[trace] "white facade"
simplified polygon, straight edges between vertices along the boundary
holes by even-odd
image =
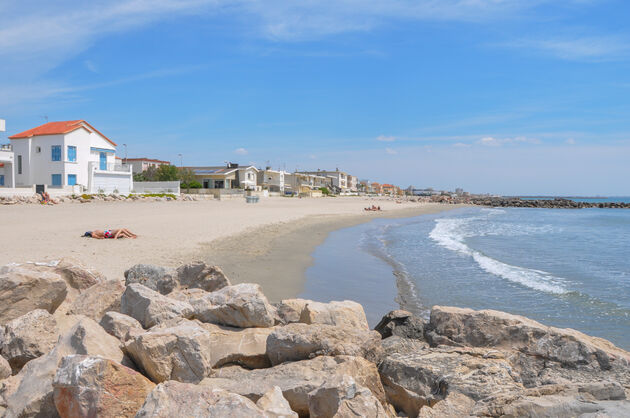
[[[285,189],[285,175],[289,174],[284,171],[280,171],[268,169],[260,170],[258,174],[258,185],[272,192],[277,192],[284,193]]]
[[[309,174],[321,176],[330,178],[332,185],[344,191],[349,188],[348,181],[348,177],[352,177],[346,173],[338,170],[332,171],[327,171],[317,170],[319,171],[308,172],[304,172],[305,174]]]
[[[10,137],[13,149],[15,162],[15,186],[46,185],[53,188],[62,188],[75,185],[79,186],[84,190],[95,194],[99,189],[107,190],[117,190],[128,193],[133,188],[130,184],[132,177],[130,169],[116,164],[115,155],[116,149],[115,145],[83,121],[79,128],[63,134],[37,134],[23,138]],[[115,181],[113,186],[110,181],[111,176],[116,177],[125,177],[124,181]]]
[[[240,187],[247,189],[256,189],[257,184],[258,180],[257,179],[259,170],[253,166],[247,167],[238,167],[238,179]]]
[[[166,161],[157,160],[144,158],[140,158],[120,159],[118,157],[119,162],[124,163],[132,167],[132,172],[135,174],[141,173],[147,170],[151,167],[157,168],[162,165],[170,165],[170,162]]]

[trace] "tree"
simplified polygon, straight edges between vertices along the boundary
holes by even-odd
[[[175,181],[179,180],[179,171],[176,166],[168,165],[160,165],[156,171],[157,181]]]

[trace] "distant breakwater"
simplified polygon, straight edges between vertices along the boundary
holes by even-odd
[[[525,200],[517,198],[486,197],[480,198],[471,198],[468,203],[474,205],[494,207],[511,207],[534,208],[551,208],[572,209],[595,208],[609,208],[630,209],[630,203],[616,202],[579,202],[567,199],[558,198],[554,199]]]

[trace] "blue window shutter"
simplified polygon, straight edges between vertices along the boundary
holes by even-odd
[[[68,161],[71,162],[76,162],[76,146],[68,146],[67,155],[68,153]]]
[[[52,186],[61,186],[62,181],[61,174],[53,174],[52,177]]]
[[[4,175],[0,175],[0,186],[4,186]]]
[[[68,180],[67,184],[70,186],[72,186],[76,185],[76,174],[68,174]]]
[[[51,148],[52,152],[52,161],[61,161],[61,146],[57,145],[53,145]]]

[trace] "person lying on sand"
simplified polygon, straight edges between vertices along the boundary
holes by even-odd
[[[89,237],[97,239],[109,239],[130,238],[134,239],[138,237],[127,229],[121,228],[122,229],[100,230],[96,230],[85,232],[84,237]]]
[[[363,209],[366,211],[379,211],[381,210],[380,206],[376,207],[378,206],[372,205],[372,207],[368,207]]]
[[[42,192],[41,197],[42,195],[41,204],[52,205],[56,203],[52,201],[49,194],[46,192]]]

